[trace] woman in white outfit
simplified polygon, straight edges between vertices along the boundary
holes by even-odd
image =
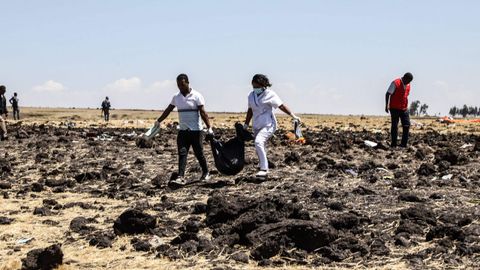
[[[253,129],[255,140],[255,144],[256,152],[259,158],[259,165],[260,169],[256,176],[259,177],[266,177],[268,173],[268,163],[266,150],[265,146],[268,139],[273,135],[277,128],[277,123],[274,111],[277,107],[297,121],[300,121],[300,118],[293,114],[274,91],[268,88],[272,86],[267,77],[261,74],[255,74],[252,80],[253,91],[248,95],[248,109],[245,121],[244,128],[247,129],[253,116]]]

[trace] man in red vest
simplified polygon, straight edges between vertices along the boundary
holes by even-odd
[[[390,85],[387,91],[385,98],[386,103],[385,110],[386,112],[391,114],[391,147],[397,147],[398,127],[399,120],[401,120],[403,131],[401,143],[400,147],[406,147],[408,142],[409,136],[410,121],[408,109],[408,96],[410,92],[410,83],[413,79],[413,75],[407,71],[402,78],[395,79]]]

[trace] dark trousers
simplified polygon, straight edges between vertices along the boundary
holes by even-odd
[[[203,173],[208,172],[207,162],[203,152],[203,135],[201,131],[179,130],[177,138],[177,143],[179,159],[178,168],[178,174],[180,177],[184,177],[187,160],[187,156],[191,145],[195,155],[201,167]]]
[[[396,145],[397,147],[398,128],[398,124],[400,119],[403,129],[401,144],[402,147],[406,147],[408,142],[409,137],[410,121],[408,110],[404,110],[392,109],[390,110],[391,118],[391,146],[395,147]]]
[[[109,121],[109,112],[110,111],[106,110],[104,112],[104,119],[105,121]]]
[[[14,120],[20,120],[19,112],[19,108],[17,107],[13,107],[13,114]]]

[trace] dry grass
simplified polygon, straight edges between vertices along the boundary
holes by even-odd
[[[77,127],[102,127],[107,126],[111,127],[142,128],[148,129],[160,115],[162,111],[154,110],[111,110],[110,121],[107,125],[102,119],[101,110],[97,109],[37,108],[27,108],[22,108],[21,122],[27,124],[37,123],[38,124],[47,123],[57,125],[73,122]],[[366,129],[370,131],[376,131],[381,132],[389,129],[390,121],[388,116],[349,116],[327,115],[304,114],[300,115],[305,126],[312,129],[317,129],[326,127],[344,130],[361,130]],[[413,132],[437,131],[439,132],[480,133],[480,124],[476,123],[458,123],[453,125],[449,125],[438,123],[436,118],[412,118],[412,126]],[[243,122],[246,113],[228,113],[210,112],[209,116],[214,127],[228,128],[238,121]],[[282,113],[278,113],[279,126],[282,128],[291,129],[292,124],[290,118]],[[165,124],[173,123],[178,121],[177,114],[173,113],[165,120]]]

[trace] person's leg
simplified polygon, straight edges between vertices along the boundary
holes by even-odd
[[[408,143],[409,137],[409,131],[411,123],[410,124],[410,119],[408,111],[403,111],[400,116],[401,122],[403,128],[401,144],[402,147],[406,147]]]
[[[18,107],[16,110],[16,120],[20,120],[20,113]]]
[[[397,145],[398,129],[399,115],[399,111],[394,109],[392,109],[390,110],[391,118],[391,145],[392,147],[396,147]]]
[[[109,111],[107,111],[106,116],[106,120],[108,123],[109,119]]]
[[[3,117],[1,115],[0,117],[0,121],[1,137],[3,138],[7,137],[7,131],[5,121]]]
[[[188,152],[190,147],[191,141],[189,132],[182,130],[178,132],[177,141],[178,154],[179,158],[178,163],[178,175],[179,177],[183,177],[185,173]]]
[[[268,171],[268,162],[266,148],[266,143],[269,138],[273,135],[273,128],[264,128],[259,131],[255,137],[255,142],[254,140],[256,152],[259,159],[259,164],[260,170],[264,171]]]
[[[208,168],[206,159],[204,155],[203,148],[203,135],[201,131],[191,131],[193,137],[192,138],[192,147],[195,155],[201,167],[202,171],[203,175],[204,174],[208,173]]]

